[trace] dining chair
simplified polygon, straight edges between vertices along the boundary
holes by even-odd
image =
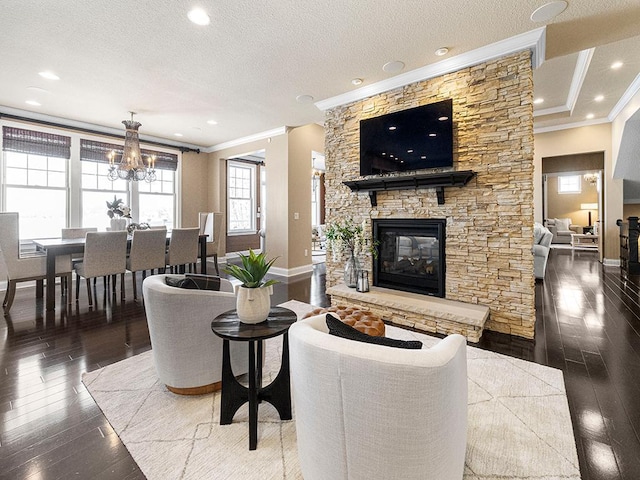
[[[36,298],[43,298],[43,284],[46,277],[46,255],[38,252],[24,256],[20,254],[19,229],[19,214],[15,212],[5,212],[0,214],[0,256],[3,260],[7,274],[7,285],[3,305],[5,315],[9,314],[15,295],[17,282],[36,281]],[[70,297],[69,290],[71,283],[71,264],[68,256],[56,258],[56,276],[61,277],[61,291],[66,296],[70,304]]]
[[[149,229],[147,230],[134,230],[132,238],[130,251],[126,263],[126,268],[132,273],[132,280],[134,299],[137,299],[137,295],[136,272],[142,271],[143,282],[146,277],[146,271],[150,270],[152,275],[154,269],[162,270],[164,274],[165,266],[166,238],[166,229]]]
[[[199,237],[199,227],[193,228],[174,228],[172,231],[168,251],[166,255],[166,265],[170,267],[172,273],[184,273],[186,265],[189,265],[189,271],[193,273],[195,267],[198,255]],[[180,272],[175,271],[180,269]]]
[[[98,231],[97,227],[74,227],[72,228],[61,228],[61,239],[78,239],[85,238],[87,232],[96,232]],[[71,257],[71,261],[72,265],[82,261],[83,256],[78,256],[74,257]]]
[[[214,260],[214,265],[218,276],[220,275],[218,263],[218,255],[224,255],[221,242],[223,226],[222,225],[223,217],[222,213],[208,212],[200,212],[199,215],[200,234],[203,235],[203,234],[207,235],[207,256],[212,255]]]
[[[127,237],[127,231],[112,231],[110,232],[87,232],[86,238],[83,261],[75,265],[74,269],[76,273],[76,303],[79,299],[80,277],[84,277],[86,281],[89,306],[93,305],[90,279],[101,276],[105,277],[110,276],[112,280],[113,295],[115,296],[117,275],[121,274],[121,298],[125,299],[124,276],[126,271]],[[105,292],[107,287],[107,282],[105,282]]]

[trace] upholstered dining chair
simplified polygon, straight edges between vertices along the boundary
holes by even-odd
[[[171,233],[170,241],[168,251],[166,255],[166,265],[170,267],[172,272],[177,273],[184,273],[186,264],[189,266],[189,271],[193,273],[195,267],[198,255],[199,237],[199,227],[193,228],[174,228]]]
[[[132,238],[130,251],[126,263],[126,268],[132,273],[132,282],[134,299],[137,299],[137,291],[136,272],[142,271],[143,282],[146,277],[146,271],[150,270],[152,275],[155,268],[164,272],[165,268],[166,236],[166,229],[149,229],[147,230],[134,230]]]
[[[365,343],[330,335],[326,323],[326,313],[296,322],[289,329],[291,381],[294,404],[298,452],[302,474],[305,480],[362,480],[376,478],[459,480],[463,477],[466,447],[467,417],[467,382],[466,339],[460,335],[450,335],[431,348],[409,350]]]
[[[223,217],[222,213],[210,212],[200,212],[199,217],[200,235],[207,234],[207,256],[212,255],[214,260],[214,265],[218,276],[220,275],[218,261],[218,255],[224,255],[221,242],[223,227]]]
[[[121,298],[125,299],[124,280],[124,275],[126,271],[127,237],[127,231],[112,231],[108,232],[87,232],[86,238],[83,261],[73,266],[76,273],[76,303],[79,299],[80,277],[84,277],[86,281],[89,306],[93,305],[90,279],[97,277],[111,277],[112,281],[113,294],[115,297],[117,275],[121,274]],[[108,284],[105,280],[105,292]]]
[[[98,231],[97,227],[74,227],[72,228],[61,228],[61,239],[76,239],[85,238],[87,232],[96,232]],[[82,255],[78,255],[71,258],[72,265],[82,261]]]
[[[40,299],[43,295],[43,282],[46,277],[46,255],[36,252],[27,256],[20,256],[19,231],[19,214],[15,212],[0,213],[0,251],[7,273],[7,287],[3,303],[4,315],[8,314],[13,303],[17,282],[36,281],[36,296]],[[67,295],[69,304],[71,297],[68,290],[71,284],[71,265],[69,256],[56,257],[56,275],[62,278],[62,292]]]

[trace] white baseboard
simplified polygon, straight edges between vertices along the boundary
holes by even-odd
[[[609,259],[605,258],[604,260],[603,258],[603,265],[605,266],[620,267],[621,265],[620,259]]]
[[[277,267],[272,267],[269,272],[276,275],[288,278],[312,273],[313,271],[313,264],[310,264],[288,269]]]

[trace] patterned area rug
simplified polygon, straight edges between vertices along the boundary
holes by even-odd
[[[219,426],[220,392],[191,398],[172,394],[157,380],[150,351],[83,375],[83,381],[110,423],[148,479],[302,479],[296,453],[295,420],[281,422],[275,409],[265,402],[259,407],[258,450],[248,451],[248,412],[246,406],[240,408],[231,425]],[[468,346],[469,424],[464,480],[531,479],[580,479],[576,450],[561,371]],[[266,341],[265,385],[279,370],[282,337]],[[404,339],[420,339],[427,347],[439,342],[436,338],[387,325],[387,336]],[[282,305],[302,314],[314,307],[291,300]]]

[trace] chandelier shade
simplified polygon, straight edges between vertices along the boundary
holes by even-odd
[[[122,155],[118,162],[116,158],[116,152],[112,150],[108,155],[110,166],[108,174],[108,178],[114,182],[117,178],[129,181],[141,181],[152,182],[156,180],[155,163],[155,156],[147,156],[147,164],[144,163],[139,143],[139,135],[138,130],[142,123],[132,120],[135,112],[131,112],[131,120],[123,120],[122,122],[126,127],[124,146]]]

